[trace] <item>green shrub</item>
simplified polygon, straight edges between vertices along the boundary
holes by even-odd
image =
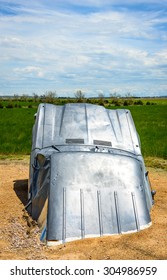
[[[134,102],[134,105],[143,105],[144,104],[142,100],[138,100]]]
[[[116,106],[121,106],[121,104],[117,99],[114,104]]]
[[[125,100],[123,104],[124,106],[128,106],[129,105],[127,100]]]
[[[13,104],[10,103],[6,105],[7,106],[5,107],[10,109],[14,107]]]
[[[104,104],[103,100],[100,99],[98,102],[98,105],[103,106],[104,106]]]
[[[120,99],[115,98],[117,99],[113,99],[111,103],[112,104],[114,104],[116,106],[120,106],[121,105],[121,101],[118,100]]]

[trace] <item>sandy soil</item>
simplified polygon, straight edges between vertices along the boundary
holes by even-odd
[[[0,259],[39,259],[80,260],[101,260],[110,259],[114,260],[119,259],[137,259],[150,260],[167,259],[167,175],[167,171],[160,169],[149,168],[149,175],[153,189],[156,189],[157,193],[155,197],[155,204],[151,213],[153,225],[149,228],[143,231],[136,233],[124,235],[87,239],[80,241],[76,241],[53,247],[47,247],[39,242],[39,232],[38,227],[34,221],[33,222],[24,209],[24,205],[26,204],[29,167],[28,160],[13,161],[5,160],[1,160],[0,163]]]

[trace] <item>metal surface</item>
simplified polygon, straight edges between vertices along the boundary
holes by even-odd
[[[29,194],[29,199],[32,203],[28,209],[33,218],[37,220],[41,228],[41,240],[45,240],[50,244],[57,243],[55,244],[63,243],[70,240],[80,239],[93,236],[98,236],[138,231],[151,225],[150,211],[152,204],[152,197],[148,178],[140,148],[140,141],[131,116],[130,111],[121,109],[117,110],[108,110],[103,107],[89,104],[68,104],[64,106],[57,106],[49,104],[41,104],[38,109],[35,123],[33,129],[33,138],[30,167]]]

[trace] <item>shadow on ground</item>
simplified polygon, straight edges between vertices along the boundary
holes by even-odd
[[[14,187],[13,188],[17,196],[23,204],[25,206],[27,204],[28,200],[28,179],[24,179],[20,180],[17,180],[13,181],[14,185]]]

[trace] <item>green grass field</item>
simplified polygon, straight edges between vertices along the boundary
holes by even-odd
[[[158,105],[156,106],[135,106],[129,107],[129,108],[131,112],[141,141],[142,153],[145,157],[151,156],[152,157],[158,157],[162,158],[167,159],[167,105],[165,106]]]
[[[130,110],[132,114],[136,127],[140,137],[142,149],[142,153],[144,157],[156,157],[160,158],[167,159],[167,98],[164,102],[164,98],[161,102],[153,100],[156,102],[156,105],[150,106],[142,105],[144,106],[138,106],[134,105],[125,107],[126,106],[121,106],[117,107],[113,106],[112,107],[108,106],[108,108],[114,109],[119,108],[126,108]],[[25,108],[16,108],[8,109],[6,108],[0,109],[0,153],[2,157],[2,155],[21,154],[30,154],[31,148],[32,127],[34,122],[34,114],[37,109],[35,108],[27,108],[26,105],[30,103],[25,103]]]
[[[167,99],[166,102],[166,106],[165,104],[161,105],[147,106],[133,106],[123,107],[119,106],[114,108],[126,108],[130,110],[136,127],[138,133],[140,137],[141,143],[142,153],[144,157],[156,157],[160,158],[167,159]]]
[[[1,109],[0,112],[0,154],[29,154],[30,152],[31,146],[32,128],[34,121],[34,117],[33,117],[36,111],[36,109],[22,108],[15,108],[11,109]]]

